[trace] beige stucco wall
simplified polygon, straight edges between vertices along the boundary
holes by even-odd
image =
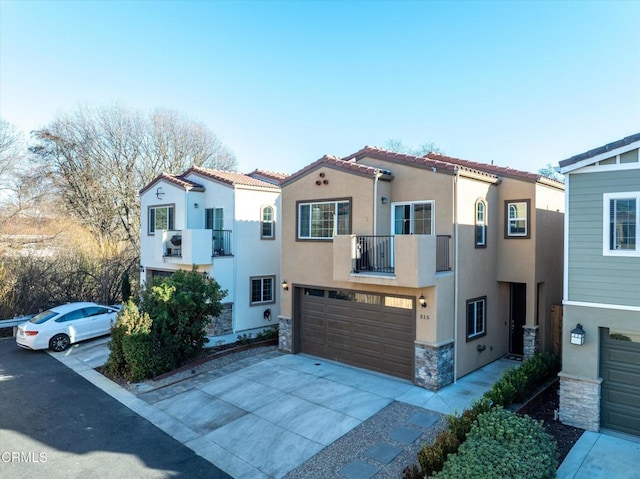
[[[502,231],[499,215],[498,187],[493,180],[482,181],[461,176],[458,181],[458,211],[457,215],[459,224],[458,259],[458,323],[457,373],[458,377],[465,375],[502,356],[507,352],[508,345],[506,340],[508,332],[501,309],[508,308],[508,303],[503,303],[500,299],[500,283],[496,280],[497,272],[497,259],[499,248],[498,238]],[[466,301],[486,296],[486,335],[466,341]],[[480,198],[486,203],[486,213],[487,235],[485,248],[475,248],[475,223],[476,203]],[[477,351],[478,346],[483,347],[484,351]]]

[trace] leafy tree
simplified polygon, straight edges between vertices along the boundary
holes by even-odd
[[[237,162],[234,155],[222,145],[215,135],[202,124],[191,120],[171,110],[157,110],[147,114],[114,106],[98,108],[82,107],[71,113],[61,115],[44,128],[32,133],[35,144],[30,149],[40,169],[35,176],[49,180],[51,191],[59,194],[67,210],[95,235],[102,247],[127,240],[134,250],[138,249],[140,226],[138,190],[163,171],[177,173],[193,165],[228,170],[235,169]]]
[[[443,154],[445,153],[433,142],[427,142],[422,144],[416,148],[405,145],[400,139],[390,139],[384,144],[384,148],[393,152],[416,156],[424,156],[430,153]]]

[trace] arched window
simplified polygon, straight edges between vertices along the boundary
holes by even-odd
[[[478,200],[475,205],[475,247],[486,247],[486,227],[487,223],[486,212],[486,203],[482,200]]]
[[[274,239],[275,235],[274,210],[272,206],[266,206],[261,209],[261,239]]]

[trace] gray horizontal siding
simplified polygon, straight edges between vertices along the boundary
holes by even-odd
[[[568,300],[578,301],[635,306],[640,306],[640,257],[615,257],[603,255],[603,193],[634,191],[640,191],[640,169],[623,171],[575,174],[569,175],[569,198],[568,213],[569,223],[568,228],[569,234],[568,257],[569,262],[568,281]]]

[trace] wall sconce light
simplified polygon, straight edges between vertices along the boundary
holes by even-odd
[[[283,280],[281,284],[283,290],[287,291],[289,289],[289,285],[287,281],[285,280]]]
[[[143,265],[139,265],[139,270],[140,272],[144,272],[145,271],[145,267]]]
[[[581,324],[578,323],[576,327],[571,332],[570,343],[572,344],[579,345],[583,345],[585,340],[585,336],[586,334]]]
[[[194,208],[197,209],[199,208],[199,204],[198,203],[194,203]]]
[[[381,199],[381,203],[383,204],[387,204],[389,202],[389,198],[384,196],[382,196]]]
[[[421,294],[418,300],[420,305],[422,308],[426,308],[427,306],[426,298]]]

